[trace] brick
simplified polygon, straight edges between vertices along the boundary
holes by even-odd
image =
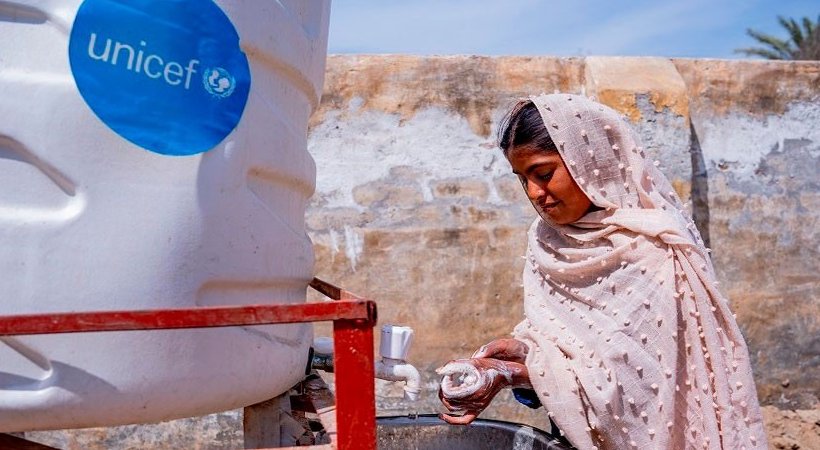
[[[468,198],[483,201],[487,199],[489,190],[487,185],[483,180],[472,178],[458,178],[454,179],[448,179],[431,182],[431,188],[436,198]]]
[[[391,181],[378,180],[357,186],[353,190],[353,196],[355,201],[360,205],[366,207],[386,207],[390,206],[402,208],[408,208],[415,207],[423,203],[423,196],[418,184],[405,183],[397,184]]]

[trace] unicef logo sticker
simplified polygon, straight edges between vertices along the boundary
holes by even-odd
[[[239,35],[227,16],[212,0],[84,0],[76,14],[69,40],[69,60],[76,85],[83,99],[100,120],[121,137],[145,149],[159,154],[182,156],[203,153],[217,146],[239,123],[248,99],[251,79],[247,57],[239,47]]]
[[[224,69],[219,67],[207,69],[203,76],[203,84],[208,92],[215,96],[222,97],[229,97],[233,92],[236,85],[235,79]]]

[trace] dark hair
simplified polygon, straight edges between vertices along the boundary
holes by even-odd
[[[530,100],[524,100],[516,104],[508,114],[501,121],[498,133],[498,144],[506,158],[510,149],[517,146],[532,144],[547,152],[558,151],[544,124],[543,120],[534,103]]]

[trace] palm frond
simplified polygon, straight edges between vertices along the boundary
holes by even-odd
[[[754,29],[747,29],[747,34],[759,42],[770,47],[779,53],[783,57],[780,59],[790,59],[792,53],[789,42],[783,40],[771,35],[753,30]]]
[[[816,26],[817,28],[817,23],[812,23],[811,19],[808,17],[803,17],[802,21],[803,29],[803,30],[807,37],[810,37],[815,31]],[[818,22],[820,22],[820,17],[818,17]]]
[[[808,17],[803,17],[798,20],[777,15],[777,21],[788,33],[788,39],[782,39],[772,35],[747,28],[746,33],[762,46],[736,49],[734,53],[740,53],[749,56],[757,56],[769,59],[792,60],[820,60],[820,15],[818,15],[817,22]]]
[[[820,60],[820,28],[817,23],[813,24],[811,23],[810,19],[804,18],[803,21],[804,26],[810,26],[811,32],[806,38],[798,49],[798,53],[795,57],[796,60],[813,60],[815,61]]]
[[[779,53],[771,50],[759,48],[741,48],[734,50],[734,53],[738,53],[743,54],[747,56],[759,56],[767,59],[774,60],[781,60],[786,59]]]
[[[792,42],[799,48],[804,40],[803,32],[800,27],[797,23],[793,18],[787,19],[782,16],[777,16],[778,21],[788,32],[790,36]]]

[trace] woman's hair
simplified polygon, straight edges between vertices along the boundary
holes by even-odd
[[[544,151],[550,152],[558,151],[544,124],[543,120],[534,103],[530,100],[522,100],[514,106],[508,114],[501,121],[498,133],[498,144],[506,158],[511,148],[522,145],[533,144]]]

